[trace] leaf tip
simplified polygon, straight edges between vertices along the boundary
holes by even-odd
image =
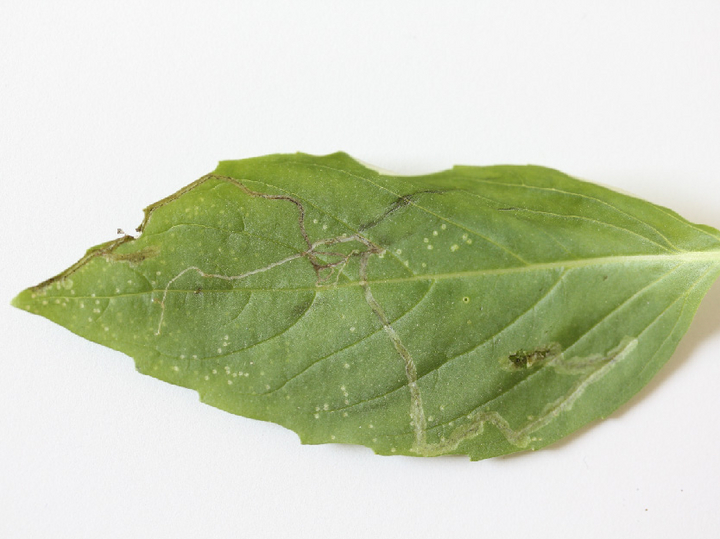
[[[35,294],[31,289],[25,289],[12,299],[10,303],[12,306],[25,311],[33,312],[33,306],[34,302]]]

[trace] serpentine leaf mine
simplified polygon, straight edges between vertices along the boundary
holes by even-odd
[[[276,422],[298,433],[303,443],[348,443],[366,445],[378,453],[423,456],[464,453],[474,460],[542,447],[615,410],[641,388],[671,356],[707,290],[720,273],[720,232],[709,227],[690,223],[668,209],[544,168],[532,166],[459,167],[429,175],[400,178],[371,170],[344,153],[325,156],[277,155],[221,163],[214,172],[147,208],[138,238],[127,236],[90,249],[82,259],[62,273],[17,295],[13,305],[47,318],[88,339],[132,356],[139,372],[197,391],[204,402],[236,414]]]

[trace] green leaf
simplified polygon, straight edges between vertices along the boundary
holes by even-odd
[[[544,446],[613,411],[639,390],[671,356],[703,297],[720,272],[720,233],[709,227],[692,224],[665,208],[545,168],[530,166],[459,167],[426,176],[398,177],[376,172],[342,153],[327,156],[277,155],[221,163],[217,170],[147,209],[139,238],[126,237],[90,249],[84,258],[63,273],[18,295],[13,305],[40,314],[82,336],[133,356],[140,372],[198,391],[203,402],[237,414],[278,423],[297,432],[304,443],[362,443],[378,453],[428,456],[455,453],[477,459]]]

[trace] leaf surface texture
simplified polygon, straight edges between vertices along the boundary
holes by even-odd
[[[64,326],[79,335],[133,356],[139,371],[168,382],[197,390],[204,402],[236,414],[276,422],[297,432],[304,443],[349,443],[366,445],[381,454],[420,455],[465,454],[474,460],[547,445],[595,419],[606,416],[636,393],[671,356],[703,297],[720,272],[720,232],[691,223],[667,209],[539,166],[459,167],[425,176],[399,177],[376,172],[342,153],[325,156],[277,155],[221,163],[214,172],[148,208],[138,238],[128,236],[90,249],[84,258],[63,273],[18,295],[13,304]]]

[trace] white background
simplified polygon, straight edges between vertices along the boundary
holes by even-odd
[[[227,414],[199,403],[195,393],[137,374],[129,357],[83,340],[45,320],[7,306],[13,295],[74,263],[89,246],[114,238],[117,227],[131,231],[142,219],[141,209],[213,169],[217,161],[280,152],[326,153],[342,149],[367,162],[403,173],[431,172],[456,164],[536,163],[630,191],[700,222],[720,228],[720,2],[712,0],[353,2],[5,1],[0,6],[0,244],[2,280],[0,303],[0,536],[69,538],[216,537],[599,537],[716,537],[720,526],[720,424],[716,412],[720,403],[720,282],[711,289],[684,341],[657,379],[610,418],[542,452],[472,463],[463,458],[379,457],[361,446],[301,446],[294,434],[280,427]]]

